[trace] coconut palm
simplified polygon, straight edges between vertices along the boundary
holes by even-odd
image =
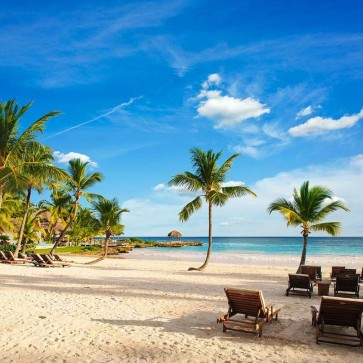
[[[332,191],[326,187],[317,185],[309,188],[309,181],[305,181],[298,192],[294,187],[293,196],[293,201],[289,201],[284,198],[277,199],[270,204],[268,208],[269,213],[276,211],[280,212],[287,222],[287,226],[300,226],[302,229],[301,233],[303,237],[303,246],[301,258],[297,273],[301,272],[301,266],[305,265],[308,239],[309,234],[313,231],[322,231],[336,237],[340,232],[341,222],[323,222],[327,215],[340,209],[345,211],[349,211],[348,207],[338,200],[334,200]]]
[[[68,172],[68,180],[66,184],[70,191],[72,195],[73,201],[72,213],[65,227],[56,241],[49,254],[53,254],[59,243],[63,239],[77,215],[78,210],[79,206],[79,199],[83,196],[89,201],[95,198],[102,198],[101,196],[96,194],[88,193],[86,191],[97,183],[102,181],[103,175],[99,172],[91,173],[87,173],[87,166],[90,162],[84,162],[79,159],[74,159],[69,161]]]
[[[21,244],[23,237],[23,233],[29,210],[31,203],[31,195],[34,188],[39,193],[43,192],[43,187],[46,185],[50,186],[55,180],[65,179],[66,175],[64,171],[52,164],[53,158],[50,148],[37,142],[30,142],[25,145],[24,150],[27,162],[22,166],[21,170],[23,178],[20,184],[18,184],[18,188],[23,188],[26,192],[25,208],[14,254],[17,257],[20,250]]]
[[[15,100],[10,100],[5,103],[0,102],[0,207],[1,207],[4,189],[9,180],[10,176],[12,176],[12,182],[22,180],[23,176],[19,167],[24,163],[26,163],[26,155],[23,151],[23,146],[30,142],[34,142],[36,137],[37,133],[42,133],[44,129],[46,121],[50,118],[59,114],[59,111],[51,111],[34,122],[19,135],[18,130],[21,117],[22,117],[31,106],[31,103],[21,107],[17,105]],[[21,159],[21,163],[17,162]]]
[[[108,243],[111,235],[119,235],[123,233],[124,227],[120,222],[122,214],[129,211],[128,209],[124,209],[120,207],[116,198],[109,200],[105,199],[101,199],[97,201],[92,202],[93,209],[96,220],[96,224],[98,227],[98,231],[99,231],[105,234],[104,249],[104,253],[102,257],[89,263],[94,263],[102,260],[107,257],[108,251]]]
[[[65,225],[71,214],[72,209],[70,204],[72,200],[72,196],[63,189],[59,188],[60,187],[53,183],[53,191],[50,196],[50,200],[41,200],[40,205],[44,211],[50,213],[49,220],[49,225],[46,231],[46,240],[54,242],[53,237],[57,224],[61,221],[62,225]]]
[[[41,214],[43,210],[37,206],[30,207],[30,209],[24,224],[22,243],[22,253],[25,253],[29,243],[33,243],[41,241],[41,237],[45,232],[41,225]]]
[[[222,154],[222,151],[215,153],[211,150],[205,152],[198,148],[191,149],[191,158],[195,173],[186,171],[185,173],[175,175],[169,183],[169,185],[183,188],[193,192],[203,192],[192,201],[185,206],[179,214],[180,221],[185,222],[196,211],[202,207],[202,200],[204,199],[208,206],[208,215],[209,225],[208,234],[209,238],[208,243],[208,249],[206,259],[202,266],[198,268],[189,267],[189,270],[197,270],[201,271],[205,269],[209,260],[212,248],[212,209],[213,205],[222,207],[230,198],[241,197],[247,194],[254,196],[257,195],[247,187],[239,185],[233,186],[225,186],[226,177],[228,172],[231,168],[234,160],[240,155],[235,154],[228,158],[219,168],[217,164]]]
[[[78,244],[82,241],[93,239],[94,236],[99,232],[98,225],[97,221],[93,214],[92,210],[88,208],[84,208],[80,207],[76,218],[72,225],[72,227],[69,233],[70,238]]]

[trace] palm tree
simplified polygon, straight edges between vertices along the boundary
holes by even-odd
[[[96,223],[99,231],[105,234],[104,251],[103,256],[97,259],[87,263],[88,264],[93,264],[102,260],[106,258],[108,253],[108,243],[110,238],[112,234],[118,235],[122,234],[125,226],[120,223],[121,217],[123,212],[129,212],[129,209],[124,209],[120,207],[116,198],[111,199],[113,200],[102,199],[92,202],[94,214],[96,219]]]
[[[23,187],[26,191],[26,196],[25,209],[19,233],[16,247],[14,253],[15,257],[17,257],[21,247],[21,241],[22,243],[24,229],[31,203],[32,190],[35,189],[38,193],[42,192],[44,185],[50,186],[53,181],[67,178],[65,172],[52,164],[53,158],[50,148],[37,142],[31,142],[26,144],[24,151],[27,161],[21,169],[23,177],[22,181],[18,187]]]
[[[213,205],[222,206],[231,198],[237,197],[241,197],[247,194],[255,196],[257,195],[247,187],[238,185],[234,186],[224,186],[228,171],[231,169],[233,161],[240,155],[236,153],[229,158],[219,167],[217,163],[222,154],[222,151],[215,153],[211,150],[205,152],[198,148],[191,149],[191,158],[195,173],[187,172],[175,175],[168,185],[181,187],[193,192],[201,191],[203,194],[199,195],[192,201],[185,206],[179,214],[180,221],[185,222],[196,211],[202,207],[202,197],[208,205],[209,227],[208,235],[209,239],[207,255],[204,264],[198,268],[189,267],[189,270],[197,270],[201,271],[205,269],[209,260],[212,248],[212,209]]]
[[[341,201],[333,199],[333,192],[325,186],[314,186],[309,189],[309,181],[305,181],[298,192],[294,187],[293,198],[292,203],[284,198],[277,199],[270,204],[268,208],[269,213],[276,211],[280,212],[287,222],[287,226],[300,226],[302,229],[301,233],[303,237],[303,246],[301,258],[297,273],[301,272],[301,266],[305,264],[308,239],[309,234],[313,231],[322,231],[336,237],[340,232],[341,222],[322,222],[329,214],[343,208],[344,211],[349,211],[348,207],[344,205]]]
[[[65,225],[71,213],[71,209],[70,204],[72,200],[72,196],[63,189],[59,188],[59,186],[53,183],[53,191],[50,197],[50,201],[46,200],[43,200],[39,203],[43,210],[50,213],[48,229],[47,227],[46,232],[46,240],[50,242],[55,242],[53,239],[53,234],[55,233],[55,229],[60,220],[63,226]]]
[[[77,215],[78,210],[79,206],[79,199],[83,196],[89,201],[95,198],[102,198],[100,195],[88,193],[85,191],[97,183],[102,181],[103,176],[100,172],[90,173],[86,173],[87,166],[90,162],[84,162],[79,159],[74,159],[69,161],[68,172],[68,181],[65,183],[71,192],[73,198],[73,202],[72,213],[65,227],[56,241],[50,253],[53,254],[59,243],[64,237]]]
[[[97,221],[93,214],[92,210],[88,208],[84,208],[80,207],[76,218],[72,225],[72,227],[69,233],[70,237],[78,244],[82,241],[91,239],[99,232],[98,225]]]
[[[37,206],[35,206],[30,209],[25,222],[23,231],[22,246],[22,253],[26,253],[27,245],[30,243],[38,242],[41,240],[41,236],[45,231],[41,226],[40,217],[43,210]]]
[[[31,106],[31,103],[28,104],[19,108],[15,100],[10,100],[5,103],[0,102],[0,207],[1,209],[3,195],[5,186],[8,181],[10,176],[12,176],[12,182],[22,180],[22,175],[19,168],[22,163],[15,162],[15,160],[21,160],[25,159],[23,162],[26,163],[26,154],[23,152],[23,148],[27,143],[35,141],[36,133],[42,133],[44,129],[46,121],[50,118],[59,114],[59,111],[51,111],[34,122],[19,135],[18,134],[19,123],[21,118]]]

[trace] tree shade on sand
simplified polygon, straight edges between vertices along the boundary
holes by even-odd
[[[198,268],[191,267],[189,270],[197,270],[201,271],[205,269],[209,260],[212,248],[212,214],[213,206],[224,206],[227,201],[231,198],[237,197],[241,197],[247,194],[254,196],[257,195],[247,187],[239,185],[233,186],[224,186],[228,172],[231,168],[234,160],[240,155],[236,153],[229,158],[218,168],[218,162],[223,152],[214,153],[211,149],[206,152],[198,148],[193,148],[191,151],[191,159],[194,170],[194,173],[187,171],[181,174],[177,174],[170,180],[169,185],[183,188],[195,193],[202,192],[196,198],[185,206],[179,214],[179,219],[183,222],[188,220],[193,213],[201,208],[203,199],[204,199],[208,206],[208,247],[206,259],[202,266]]]
[[[287,222],[287,226],[301,226],[302,230],[301,233],[303,237],[303,246],[301,258],[297,273],[300,273],[301,265],[305,265],[308,239],[309,234],[313,231],[322,231],[334,236],[340,235],[341,222],[323,222],[327,215],[340,209],[345,211],[349,211],[348,207],[343,204],[340,200],[334,200],[333,192],[325,186],[314,186],[309,189],[309,181],[305,181],[301,186],[299,191],[294,188],[293,195],[293,202],[283,198],[277,199],[271,203],[267,209],[269,213],[276,211],[280,212]]]

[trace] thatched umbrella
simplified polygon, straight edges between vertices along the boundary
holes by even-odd
[[[176,239],[176,240],[180,240],[182,236],[183,235],[179,232],[175,230],[174,230],[169,233],[168,234],[169,240],[173,240],[174,236]]]

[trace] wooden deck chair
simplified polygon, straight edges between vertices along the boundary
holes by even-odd
[[[19,263],[23,264],[26,263],[30,263],[32,262],[27,259],[21,258],[16,258],[13,253],[12,251],[6,251],[6,255],[10,263]]]
[[[356,269],[349,269],[345,268],[342,272],[341,274],[346,275],[355,275],[357,274]]]
[[[70,264],[65,262],[57,261],[53,261],[49,255],[47,254],[40,255],[46,263],[50,265],[52,265],[56,267],[61,267],[70,266]]]
[[[352,295],[352,294],[359,298],[359,290],[360,286],[359,284],[360,280],[360,276],[358,274],[354,275],[338,275],[336,278],[336,282],[334,285],[334,294],[335,296],[342,295],[348,295],[346,294]]]
[[[3,251],[0,251],[0,260],[2,263],[6,263],[10,264],[12,262],[8,260],[8,258]]]
[[[335,279],[337,275],[341,274],[345,269],[345,266],[332,266],[332,271],[330,275],[331,277],[331,279]]]
[[[223,333],[227,330],[232,330],[258,334],[260,338],[262,335],[262,328],[265,323],[268,322],[274,318],[277,320],[281,308],[275,310],[273,304],[266,306],[263,297],[262,291],[258,290],[254,290],[233,288],[225,288],[224,290],[227,297],[229,307],[227,314],[217,319],[217,323],[223,323]],[[238,314],[244,315],[244,319],[236,319]],[[232,317],[236,317],[233,320]]]
[[[312,306],[312,323],[316,328],[316,343],[325,342],[335,344],[339,344],[351,346],[363,346],[363,336],[361,328],[361,324],[363,309],[363,299],[355,299],[331,297],[322,297],[320,304],[320,306]],[[354,335],[349,332],[347,328],[352,328],[357,332]],[[337,331],[337,327],[344,328]],[[331,328],[327,328],[327,326],[332,326]]]
[[[32,257],[33,257],[33,262],[35,266],[40,267],[54,267],[53,265],[47,264],[41,256],[40,254],[34,253]]]
[[[311,280],[315,282],[318,280],[321,280],[321,266],[314,266],[302,265],[301,268],[301,274],[308,274]]]
[[[309,275],[307,274],[289,274],[288,288],[286,290],[286,296],[289,296],[289,293],[293,292],[300,293],[304,293],[304,292],[308,294],[309,298],[311,298],[311,294],[313,291],[313,285]],[[297,289],[299,290],[294,290]]]
[[[362,268],[362,272],[361,273],[360,280],[363,281],[363,266]]]

